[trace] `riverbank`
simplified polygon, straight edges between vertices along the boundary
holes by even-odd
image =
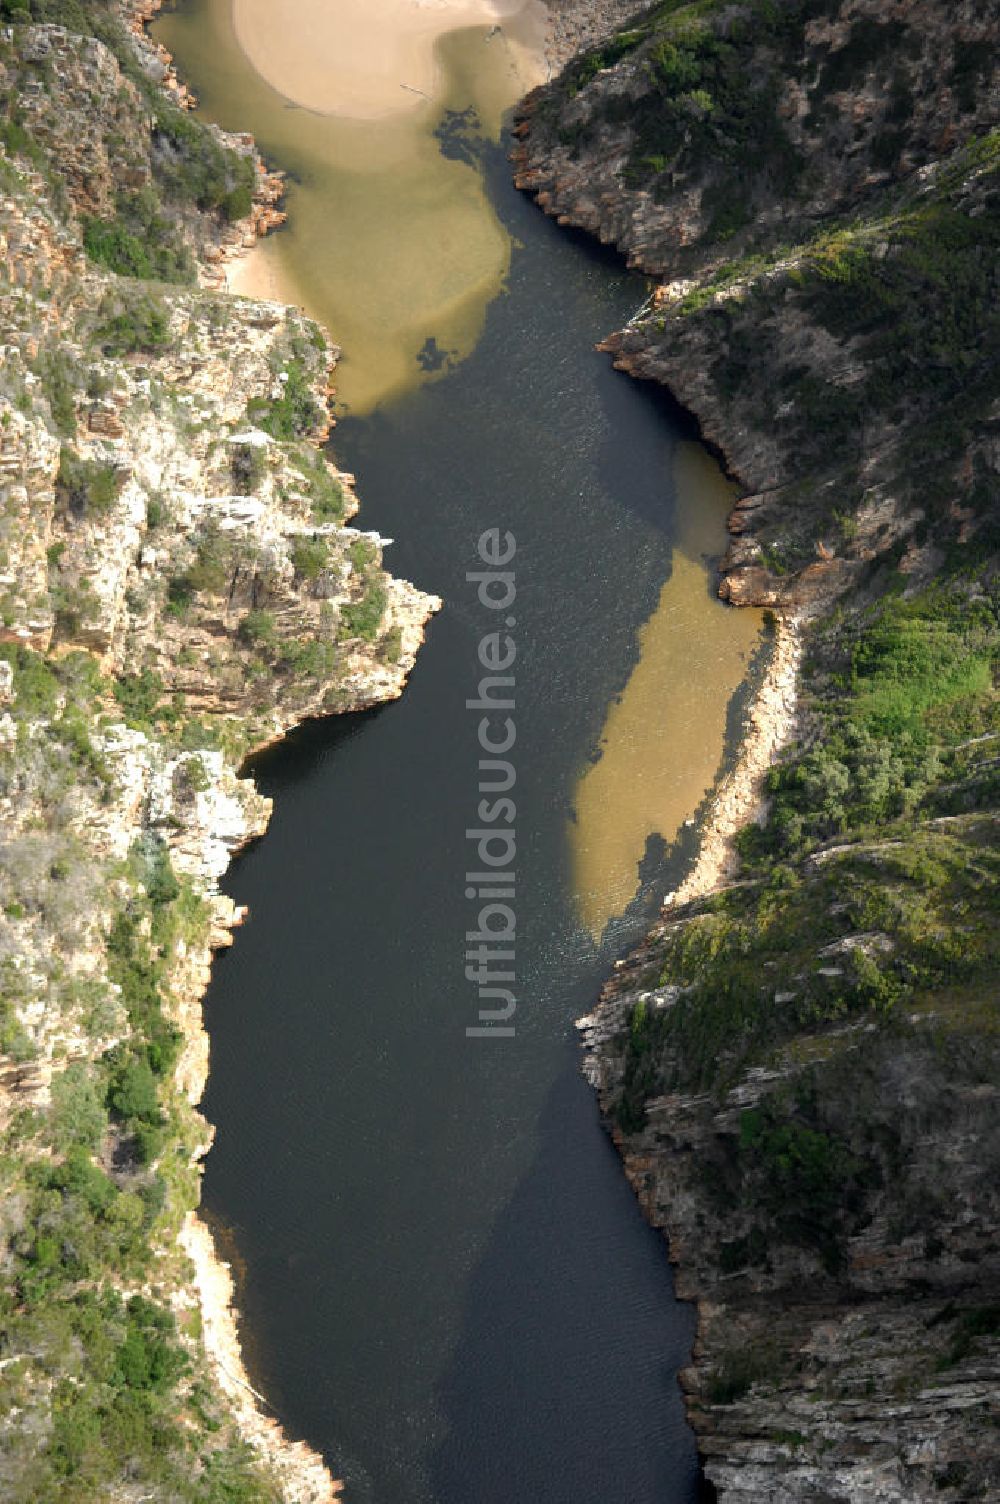
[[[270,806],[238,772],[248,754],[308,718],[379,704],[400,694],[437,601],[384,572],[380,537],[346,525],[357,508],[350,477],[333,469],[320,447],[330,427],[327,400],[337,353],[325,333],[291,307],[220,296],[217,272],[228,255],[269,226],[277,180],[263,171],[251,137],[226,135],[193,121],[167,63],[102,11],[90,36],[20,21],[4,34],[4,85],[23,124],[7,132],[0,214],[5,262],[3,411],[4,565],[0,666],[0,749],[5,850],[0,866],[5,1190],[3,1241],[15,1300],[3,1315],[9,1428],[0,1474],[4,1496],[36,1499],[81,1478],[91,1490],[149,1486],[200,1499],[219,1496],[331,1499],[336,1490],[322,1462],[252,1406],[240,1363],[227,1274],[194,1214],[209,1133],[197,1110],[209,1062],[201,1005],[213,955],[244,916],[218,889],[233,854],[265,830]],[[133,27],[149,5],[122,12]]]
[[[321,1456],[304,1442],[289,1440],[277,1418],[266,1413],[267,1400],[250,1383],[244,1364],[238,1329],[239,1316],[230,1269],[218,1252],[210,1228],[192,1211],[185,1218],[177,1242],[193,1267],[203,1345],[218,1386],[227,1397],[242,1438],[274,1473],[285,1496],[299,1504],[332,1504],[344,1485],[333,1479]],[[283,303],[287,288],[275,276],[261,276],[254,264],[254,251],[269,233],[284,224],[287,216],[279,207],[285,192],[284,174],[267,168],[250,133],[219,133],[228,145],[249,155],[254,165],[254,197],[251,212],[241,224],[221,237],[217,253],[203,258],[202,281],[211,288],[224,287],[232,295]],[[420,647],[428,614],[440,608],[440,599],[422,596],[403,582],[387,579],[385,611],[396,635],[395,662],[376,669],[359,654],[345,687],[340,687],[338,713],[355,712],[398,696]],[[196,1109],[204,1094],[209,1071],[209,1040],[203,1024],[201,1002],[210,980],[210,967],[205,963],[193,971],[185,964],[181,973],[194,987],[174,989],[186,1039],[178,1072],[191,1107]],[[196,108],[197,100],[177,75],[172,56],[149,38],[146,28],[162,8],[163,0],[140,0],[125,6],[142,51],[151,50],[163,71],[163,84],[188,111]],[[247,917],[220,896],[212,945],[215,950],[232,944],[232,929]],[[311,439],[318,445],[330,434],[328,403],[333,393],[332,360],[318,396],[320,417]],[[282,739],[300,720],[296,719],[247,741],[244,760]],[[339,475],[343,520],[348,522],[358,509],[351,476]],[[269,809],[239,843],[265,836]],[[198,1148],[194,1163],[202,1160],[212,1144],[210,1134]],[[340,353],[323,332],[335,360]],[[324,712],[325,689],[315,711]],[[218,871],[212,881],[217,885],[225,874]]]
[[[237,1416],[240,1433],[256,1453],[267,1460],[285,1497],[299,1504],[326,1504],[340,1496],[342,1484],[333,1481],[321,1457],[303,1442],[290,1442],[278,1421],[263,1412],[267,1400],[252,1387],[244,1367],[235,1307],[233,1282],[228,1265],[220,1258],[209,1230],[203,1221],[190,1213],[185,1223],[178,1242],[192,1264],[203,1325],[202,1339],[218,1381]]]
[[[252,197],[247,214],[234,224],[218,228],[212,245],[203,247],[198,272],[202,285],[240,295],[287,303],[296,301],[272,278],[256,277],[251,270],[255,262],[252,252],[266,236],[283,225],[287,217],[282,206],[286,191],[285,174],[267,166],[251,134],[217,131],[218,138],[231,150],[249,158],[253,165]],[[171,53],[150,36],[148,29],[160,14],[165,0],[121,0],[122,14],[135,41],[138,57],[144,72],[185,112],[195,111],[198,101],[185,82],[179,78]]]
[[[984,1172],[1000,1078],[995,1042],[995,786],[987,766],[996,731],[997,473],[988,321],[995,291],[978,258],[996,237],[997,94],[991,69],[962,71],[960,59],[997,44],[996,27],[974,9],[924,2],[887,15],[879,6],[844,5],[816,19],[798,4],[733,24],[722,5],[640,17],[528,100],[518,126],[517,179],[549,214],[611,243],[662,283],[636,320],[604,342],[621,370],[663,383],[693,414],[742,486],[719,584],[724,600],[766,606],[792,622],[780,689],[749,745],[767,803],[738,775],[695,870],[640,949],[622,963],[583,1026],[589,1076],[644,1212],[667,1236],[679,1292],[699,1304],[698,1342],[681,1383],[710,1481],[724,1501],[797,1500],[816,1491],[911,1502],[986,1496],[998,1481],[988,1420],[1000,1365],[995,1309],[997,1205]]]
[[[734,876],[740,865],[734,842],[739,831],[762,814],[764,778],[782,749],[795,737],[804,619],[796,613],[774,619],[771,653],[762,682],[749,707],[736,760],[714,796],[693,867],[676,891],[664,899],[665,910],[708,895]]]
[[[295,215],[296,234],[267,239],[237,267],[232,285],[245,294],[279,296],[310,309],[348,353],[339,372],[338,412],[360,417],[455,367],[471,352],[481,334],[486,308],[508,276],[512,247],[485,194],[478,159],[485,143],[499,138],[502,116],[540,75],[541,33],[536,0],[485,26],[459,24],[467,12],[409,4],[372,12],[365,24],[340,37],[341,8],[321,6],[313,16],[321,33],[333,27],[346,66],[353,46],[374,47],[375,30],[391,19],[402,28],[434,26],[433,81],[425,96],[403,87],[391,45],[378,49],[374,73],[365,72],[375,103],[388,92],[393,107],[368,116],[349,89],[338,107],[337,81],[344,78],[329,50],[295,22],[302,5],[235,9],[227,0],[195,0],[161,15],[152,28],[157,40],[184,58],[185,75],[210,119],[252,130],[269,155],[289,170],[287,205]],[[319,55],[331,63],[321,70],[330,91],[309,109],[295,102],[295,76],[309,77]],[[289,18],[277,49],[266,41],[278,15]],[[285,59],[281,77],[268,71],[279,56]]]

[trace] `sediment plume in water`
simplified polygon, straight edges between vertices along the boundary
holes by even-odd
[[[727,608],[706,598],[727,515],[737,494],[713,458],[697,443],[679,443],[674,453],[675,533],[670,572],[653,613],[639,631],[639,658],[621,695],[610,705],[594,760],[586,765],[578,782],[570,831],[575,887],[581,919],[596,938],[629,905],[639,885],[639,869],[650,834],[658,834],[669,847],[701,803],[718,770],[728,701],[746,674],[748,660],[760,633],[761,615],[757,610]]]

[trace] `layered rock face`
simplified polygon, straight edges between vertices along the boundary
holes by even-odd
[[[698,1341],[682,1381],[710,1483],[726,1501],[970,1500],[1000,1497],[997,1140],[996,974],[997,521],[1000,514],[1000,386],[994,364],[1000,235],[1000,147],[995,6],[854,0],[679,4],[667,0],[572,62],[559,79],[527,100],[518,127],[517,178],[546,211],[615,245],[658,282],[633,322],[604,341],[620,368],[669,386],[745,488],[731,516],[719,594],[777,610],[775,658],[737,769],[724,783],[698,865],[637,954],[621,964],[584,1029],[588,1071],[645,1213],[666,1232],[680,1292],[699,1303]]]
[[[327,402],[337,351],[317,325],[279,304],[230,299],[213,289],[224,249],[250,241],[271,215],[276,182],[262,171],[251,140],[205,130],[158,101],[149,50],[133,42],[112,9],[93,7],[116,47],[48,25],[8,28],[0,55],[9,119],[0,169],[0,889],[0,1123],[6,1156],[0,1251],[11,1296],[3,1308],[3,1497],[136,1497],[329,1499],[333,1485],[319,1459],[287,1443],[247,1397],[224,1314],[198,1302],[219,1283],[192,1215],[208,1128],[197,1112],[209,1062],[200,1005],[213,949],[228,943],[239,916],[217,886],[234,852],[265,830],[270,806],[237,771],[245,756],[306,717],[367,707],[399,695],[437,601],[385,572],[379,535],[353,527],[353,478],[337,471],[320,446],[329,432]]]
[[[961,490],[963,469],[975,461],[968,418],[986,418],[990,385],[972,370],[988,341],[963,330],[962,312],[944,289],[939,340],[924,326],[908,356],[886,351],[883,327],[893,318],[901,332],[916,305],[932,306],[947,277],[942,224],[964,222],[965,253],[996,192],[990,132],[1000,117],[996,16],[990,6],[786,1],[775,5],[660,6],[571,64],[560,80],[528,97],[518,124],[517,180],[547,212],[616,246],[660,283],[630,326],[605,341],[617,365],[644,379],[662,380],[690,410],[748,492],[730,523],[735,542],[723,565],[722,595],[738,604],[810,605],[831,599],[859,578],[858,565],[914,536],[921,500],[912,498],[912,434],[942,402],[960,406],[964,388],[977,411],[961,416],[962,433],[943,433],[938,468]],[[886,260],[897,285],[883,295],[878,263]],[[981,433],[974,451],[990,466],[996,457]],[[950,371],[947,393],[937,393],[939,369]],[[849,539],[838,519],[850,514]],[[941,257],[931,269],[928,246]]]

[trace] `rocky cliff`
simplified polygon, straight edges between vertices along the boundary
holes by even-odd
[[[986,4],[851,0],[665,1],[578,58],[526,102],[518,126],[517,179],[547,211],[614,244],[656,280],[645,307],[605,344],[623,370],[666,384],[694,414],[745,490],[731,517],[719,593],[774,609],[775,661],[692,878],[669,901],[644,947],[620,966],[584,1029],[588,1071],[645,1213],[666,1232],[680,1292],[699,1303],[698,1343],[682,1381],[710,1484],[725,1501],[962,1500],[1000,1497],[997,1144],[997,707],[1000,382],[996,369],[1000,154],[996,8]]]
[[[250,140],[204,128],[181,110],[166,62],[130,27],[147,8],[94,4],[61,6],[80,30],[43,24],[53,6],[7,7],[14,23],[0,33],[0,804],[0,1126],[4,1183],[0,1238],[3,1265],[0,1494],[17,1500],[168,1497],[201,1500],[328,1499],[333,1485],[318,1459],[286,1441],[249,1395],[226,1306],[226,1281],[193,1214],[208,1128],[196,1111],[208,1069],[200,1005],[212,954],[240,918],[217,886],[234,852],[265,829],[269,806],[237,771],[248,753],[306,717],[365,707],[399,695],[436,602],[385,572],[379,535],[349,525],[357,506],[352,477],[338,472],[322,447],[336,350],[318,326],[279,304],[230,299],[218,291],[220,257],[273,222],[278,182],[263,171]]]

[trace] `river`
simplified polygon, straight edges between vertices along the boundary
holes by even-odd
[[[374,712],[305,727],[255,761],[253,774],[276,806],[268,836],[234,866],[228,888],[252,918],[217,966],[206,1004],[213,1056],[205,1110],[218,1131],[205,1176],[204,1206],[239,1254],[241,1307],[250,1369],[290,1431],[322,1449],[352,1504],[690,1504],[698,1495],[697,1462],[675,1378],[693,1338],[693,1311],[675,1302],[664,1244],[643,1222],[579,1070],[572,1020],[590,1007],[613,959],[636,938],[691,854],[693,816],[719,766],[759,624],[715,601],[709,557],[722,551],[729,490],[662,394],[615,374],[593,343],[632,314],[646,289],[605,252],[555,226],[512,189],[503,147],[484,133],[427,129],[424,137],[469,172],[504,249],[499,270],[454,326],[423,322],[398,343],[430,338],[456,355],[435,373],[394,358],[383,390],[373,361],[333,435],[338,463],[358,473],[363,523],[393,538],[386,565],[445,598],[402,701]],[[475,1038],[477,991],[464,977],[464,952],[479,906],[464,896],[477,817],[477,643],[495,625],[469,581],[481,532],[494,527],[514,534],[516,676],[517,1006],[514,1037]],[[253,131],[280,163],[291,150],[263,84],[218,74],[194,45],[219,6],[194,0],[161,31],[212,117]],[[336,302],[315,245],[300,254],[294,241],[345,210],[329,202],[330,180],[300,159],[285,254],[310,312]],[[448,73],[448,126],[461,125],[463,67]],[[310,296],[307,264],[323,284]]]

